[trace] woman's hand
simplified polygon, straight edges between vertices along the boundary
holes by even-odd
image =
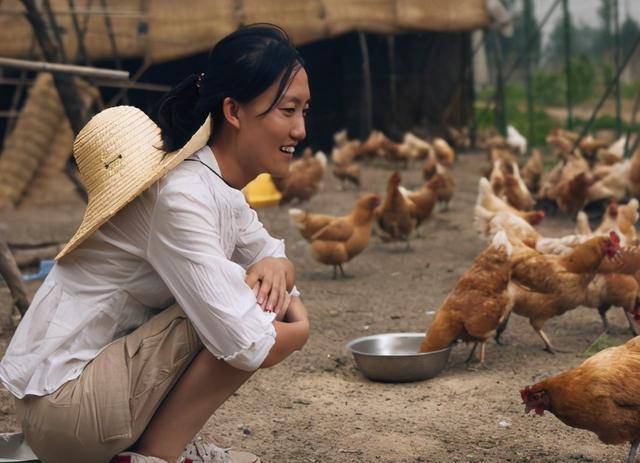
[[[259,305],[267,312],[275,312],[277,319],[282,320],[289,306],[291,299],[289,291],[292,287],[295,276],[293,266],[290,261],[284,258],[278,258],[268,257],[261,260],[249,268],[246,274],[245,281],[249,287],[253,290]]]

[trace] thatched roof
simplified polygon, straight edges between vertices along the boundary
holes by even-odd
[[[170,0],[150,0],[143,2],[132,2],[125,0],[109,0],[107,11],[115,37],[118,54],[122,57],[145,57],[151,62],[161,62],[208,50],[218,40],[241,25],[257,22],[269,22],[281,25],[298,45],[338,35],[353,30],[381,33],[395,33],[420,30],[433,31],[465,31],[479,28],[489,24],[484,0],[214,0],[184,0],[177,2]],[[4,0],[0,5],[0,56],[19,58],[29,56],[34,35],[24,14],[24,8],[20,0]],[[87,24],[85,45],[92,60],[113,58],[113,51],[105,21],[105,11],[86,0],[75,0],[80,25]],[[63,32],[63,39],[67,55],[73,57],[78,47],[77,38],[67,0],[49,0],[57,21]]]

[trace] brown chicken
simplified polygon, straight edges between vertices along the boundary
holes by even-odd
[[[382,132],[375,130],[370,133],[369,137],[365,141],[361,143],[356,152],[355,158],[372,159],[378,156],[379,150],[382,143],[385,138],[386,138]]]
[[[562,181],[557,185],[555,193],[555,199],[560,210],[567,214],[574,215],[583,208],[586,202],[587,198],[588,189],[591,183],[586,172],[581,172],[571,179],[566,181]]]
[[[605,332],[609,332],[609,325],[606,315],[607,311],[613,307],[622,307],[628,319],[631,331],[636,334],[636,329],[634,324],[632,318],[638,313],[636,307],[640,285],[634,276],[630,275],[613,273],[609,274],[596,274],[588,286],[585,295],[585,299],[582,305],[588,307],[592,307],[597,309],[601,318]]]
[[[537,225],[544,219],[545,215],[543,211],[521,211],[511,206],[506,202],[494,194],[491,186],[489,182],[486,178],[481,178],[479,181],[478,194],[476,205],[490,212],[498,212],[505,211],[516,215],[524,219],[532,225]]]
[[[467,361],[471,360],[478,343],[481,343],[480,364],[484,363],[486,341],[495,334],[496,329],[509,313],[513,300],[508,288],[510,273],[510,257],[512,248],[503,230],[495,236],[490,246],[475,259],[471,267],[458,281],[455,287],[441,305],[421,344],[420,352],[431,352],[445,348],[457,339],[475,343]]]
[[[454,163],[455,159],[455,152],[447,142],[442,138],[434,138],[432,142],[433,147],[435,150],[437,158],[440,163],[446,167],[452,167]]]
[[[637,149],[633,154],[631,158],[629,170],[629,186],[630,192],[635,198],[640,198],[640,149]]]
[[[541,329],[547,320],[577,307],[583,303],[587,287],[593,279],[604,257],[612,258],[619,249],[619,237],[613,232],[607,237],[594,237],[579,245],[569,254],[560,256],[543,254],[524,246],[515,248],[512,259],[512,278],[510,283],[514,292],[513,312],[529,319],[531,325],[544,341],[547,350],[551,352],[555,351],[547,336]]]
[[[423,164],[422,169],[422,175],[424,180],[428,180],[432,177],[437,173],[437,159],[435,155],[435,151],[431,151],[427,156]]]
[[[441,205],[440,211],[448,211],[450,202],[453,197],[455,190],[455,180],[453,175],[450,170],[441,164],[437,164],[436,169],[436,176],[441,176],[443,180],[444,186],[438,189],[438,201]]]
[[[544,169],[541,150],[537,149],[533,149],[529,159],[522,169],[522,177],[529,191],[534,192],[538,191],[540,184],[540,180]]]
[[[337,277],[338,268],[342,276],[346,276],[343,269],[342,265],[350,260],[364,250],[368,244],[371,236],[373,222],[375,218],[375,210],[381,202],[377,194],[370,194],[362,197],[357,201],[353,210],[349,215],[336,218],[320,229],[311,236],[311,255],[317,261],[323,264],[333,266],[333,279]]]
[[[288,176],[284,179],[275,179],[274,183],[276,187],[283,195],[279,205],[285,205],[295,199],[299,202],[307,201],[319,191],[321,187],[327,162],[326,156],[322,151],[318,151],[314,157],[310,149],[306,149],[301,158],[291,163]]]
[[[400,163],[406,169],[411,158],[411,147],[394,142],[382,134],[377,154],[379,157],[390,163]]]
[[[459,128],[452,126],[446,126],[447,131],[450,138],[452,142],[455,147],[464,149],[469,148],[471,144],[471,140],[469,136],[469,129],[465,126]]]
[[[623,345],[603,350],[583,362],[580,366],[526,387],[520,391],[526,412],[533,410],[539,415],[543,415],[545,411],[549,411],[568,426],[594,432],[603,443],[615,445],[631,442],[631,448],[626,463],[634,463],[640,439],[640,398],[637,392],[640,387],[640,337],[635,337]]]
[[[431,154],[435,155],[435,151],[432,145],[426,141],[416,136],[410,132],[406,132],[403,138],[403,143],[409,150],[412,159],[420,159],[427,158]]]
[[[376,209],[377,222],[381,231],[380,236],[383,242],[398,241],[405,241],[408,249],[410,248],[409,239],[416,226],[416,220],[411,216],[409,200],[404,197],[399,189],[401,177],[399,172],[394,172],[390,177],[387,184],[386,196],[383,203]]]
[[[350,140],[345,142],[341,145],[333,148],[331,154],[331,161],[336,164],[348,164],[352,163],[359,153],[360,151],[361,142],[358,140]]]
[[[513,169],[511,172],[507,171],[504,175],[504,197],[510,205],[519,210],[526,211],[531,210],[535,205],[535,201],[524,182],[520,176],[517,165],[515,163],[511,165],[509,170]]]
[[[345,187],[345,183],[352,183],[358,190],[360,186],[360,181],[361,169],[359,165],[355,163],[351,162],[351,163],[340,164],[336,163],[332,163],[332,172],[335,177],[341,182],[341,187],[344,191]]]
[[[409,211],[411,216],[416,222],[416,230],[432,213],[437,201],[438,192],[441,188],[445,188],[446,184],[444,179],[441,175],[437,175],[422,186],[419,190],[413,191],[409,191],[400,186],[399,188],[404,197],[409,201]]]
[[[330,215],[313,213],[308,212],[295,208],[291,208],[288,212],[291,223],[297,228],[298,228],[301,234],[306,241],[311,242],[311,237],[322,228],[340,217]]]

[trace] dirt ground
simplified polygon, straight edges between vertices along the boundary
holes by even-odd
[[[526,320],[514,315],[502,339],[509,344],[503,347],[491,343],[487,348],[487,368],[471,372],[464,363],[469,348],[462,344],[455,346],[445,372],[430,381],[402,384],[373,383],[362,376],[344,347],[348,340],[368,334],[404,331],[424,331],[431,321],[435,310],[483,246],[472,227],[472,211],[477,189],[477,181],[486,165],[484,155],[462,155],[454,169],[458,187],[449,211],[436,213],[425,229],[426,238],[413,240],[411,252],[405,252],[403,244],[384,244],[374,237],[367,249],[344,268],[354,278],[332,281],[330,269],[312,261],[307,244],[288,222],[287,209],[275,207],[260,210],[259,215],[273,235],[286,239],[288,255],[297,266],[298,280],[312,323],[310,340],[303,350],[275,368],[259,372],[209,420],[202,434],[222,445],[251,450],[268,462],[622,462],[626,456],[627,447],[605,446],[592,433],[567,427],[549,413],[542,417],[526,415],[518,393],[521,387],[581,363],[582,354],[603,331],[597,310],[580,308],[549,322],[546,331],[556,346],[571,352],[552,355],[542,350],[543,345]],[[308,210],[335,214],[346,213],[360,193],[351,190],[343,192],[336,181],[328,175],[323,192],[302,207]],[[363,170],[363,191],[383,192],[390,170],[369,166]],[[18,431],[10,393],[0,389],[0,432]],[[572,231],[573,223],[564,217],[549,217],[540,228],[545,233],[554,237]],[[630,337],[622,309],[613,309],[609,315],[615,339],[621,343]],[[60,223],[46,233],[71,233],[80,214],[77,206],[67,209],[70,224]],[[11,223],[14,235],[28,241],[30,233],[42,233],[42,225],[20,231],[20,221]],[[403,173],[403,184],[419,185],[418,167]],[[0,306],[7,306],[8,292],[0,286]],[[11,332],[5,332],[0,339],[2,352],[10,340]]]

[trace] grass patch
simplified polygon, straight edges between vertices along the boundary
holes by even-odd
[[[608,335],[607,333],[602,333],[581,355],[586,358],[590,357],[603,350],[607,348],[616,346],[620,345],[620,341],[618,339]]]

